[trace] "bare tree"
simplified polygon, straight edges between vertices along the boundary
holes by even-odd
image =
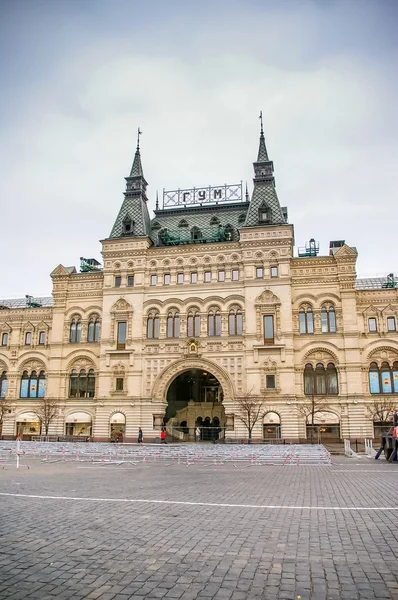
[[[0,439],[2,439],[3,423],[9,418],[10,418],[12,410],[12,406],[10,402],[7,398],[7,394],[6,393],[4,397],[0,397]]]
[[[325,398],[312,395],[305,404],[301,404],[297,405],[298,412],[305,417],[306,424],[311,425],[310,434],[310,440],[313,444],[313,430],[315,415],[318,413],[326,411],[327,412],[329,408],[329,404]]]
[[[393,422],[393,415],[396,405],[396,401],[384,397],[380,397],[382,398],[373,399],[372,403],[368,407],[369,412],[372,417],[373,421],[385,424]]]
[[[251,443],[253,429],[256,424],[263,416],[266,411],[263,397],[249,393],[236,399],[238,406],[238,410],[235,416],[241,421],[248,431],[248,442]]]
[[[372,403],[368,406],[368,410],[373,421],[373,423],[378,423],[383,427],[382,431],[384,431],[384,426],[387,433],[387,426],[393,427],[394,417],[394,411],[396,407],[395,401],[384,397],[372,399]],[[375,435],[375,432],[372,433]]]
[[[34,408],[33,411],[38,417],[41,423],[41,426],[44,427],[45,435],[48,435],[49,426],[53,420],[57,418],[59,414],[59,406],[57,400],[53,398],[43,397],[45,398],[41,398]]]

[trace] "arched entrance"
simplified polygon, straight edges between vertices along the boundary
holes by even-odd
[[[118,412],[111,415],[110,420],[110,438],[112,442],[123,442],[125,437],[126,419],[125,414]]]
[[[31,412],[25,412],[18,415],[16,419],[16,435],[20,435],[26,440],[30,440],[32,436],[36,435],[40,435],[41,431],[41,425],[39,417],[35,413]]]
[[[306,427],[307,439],[312,442],[333,441],[338,441],[340,438],[340,424],[339,417],[334,413],[327,411],[315,413],[313,423],[311,423],[311,414],[307,418],[307,425]]]
[[[281,430],[280,432],[281,424],[280,417],[278,413],[274,412],[269,412],[264,415],[263,424],[263,439],[280,439],[281,435]]]
[[[88,413],[82,412],[76,412],[69,415],[65,418],[65,431],[66,435],[73,436],[84,436],[88,437],[91,436],[92,430],[92,417]]]
[[[184,435],[183,439],[193,441],[213,441],[223,437],[225,426],[225,413],[223,405],[223,389],[217,377],[207,370],[194,368],[186,370],[175,377],[168,388],[166,396],[167,405],[165,417],[165,423],[171,433],[171,428]]]

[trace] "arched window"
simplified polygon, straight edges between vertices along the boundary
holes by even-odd
[[[200,313],[196,310],[192,310],[188,312],[187,321],[187,337],[196,337],[200,336]]]
[[[155,339],[159,338],[159,313],[155,312],[156,311],[152,311],[148,314],[147,325],[147,338],[150,339]]]
[[[214,216],[213,216],[210,221],[210,225],[219,225],[220,221],[218,217]]]
[[[338,395],[338,386],[337,371],[333,363],[328,363],[326,370],[323,364],[318,363],[314,370],[311,364],[306,364],[304,371],[304,391],[305,395]]]
[[[371,394],[398,394],[398,362],[394,362],[392,366],[387,362],[382,362],[380,369],[377,364],[378,363],[372,362],[369,368],[369,385]]]
[[[196,226],[191,229],[191,239],[194,240],[198,240],[202,239],[202,235],[201,230],[197,227]]]
[[[77,316],[72,319],[70,327],[70,343],[79,343],[81,340],[81,326],[80,317]]]
[[[84,398],[91,398],[95,396],[95,374],[94,369],[90,368],[87,372],[85,369],[81,369],[79,372],[75,369],[72,370],[70,376],[69,397]]]
[[[336,316],[334,306],[329,304],[322,306],[321,311],[321,327],[322,333],[336,333]]]
[[[98,316],[95,315],[91,317],[90,318],[88,326],[88,332],[87,341],[91,343],[96,342],[98,342],[100,337],[100,321]]]
[[[243,317],[241,309],[231,309],[229,313],[228,321],[229,329],[229,335],[243,335]]]
[[[185,219],[181,219],[178,224],[178,227],[188,227],[188,223]]]
[[[3,371],[0,378],[0,398],[4,398],[5,397],[5,393],[8,387],[8,384],[7,375],[6,371]]]
[[[221,314],[219,310],[211,310],[208,314],[208,336],[210,337],[217,336],[221,336]]]
[[[41,370],[38,374],[36,370],[32,370],[30,374],[28,371],[24,371],[21,379],[20,392],[20,398],[42,398],[45,396],[46,382],[45,372]]]
[[[299,328],[300,334],[314,334],[314,325],[312,307],[309,305],[303,305],[299,310]]]
[[[178,338],[180,334],[180,316],[178,312],[169,311],[167,318],[167,337],[170,338]]]
[[[244,214],[240,214],[238,218],[238,223],[241,224],[245,223],[246,217],[246,215]]]

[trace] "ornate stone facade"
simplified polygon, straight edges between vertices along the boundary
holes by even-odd
[[[315,397],[322,397],[332,424],[339,423],[341,437],[360,438],[373,435],[372,405],[377,396],[394,400],[398,354],[398,289],[386,280],[371,284],[355,279],[356,250],[343,243],[325,256],[293,257],[293,226],[281,221],[286,209],[280,209],[271,177],[255,181],[256,212],[247,202],[232,210],[250,215],[250,224],[242,218],[232,237],[215,242],[165,246],[152,240],[145,211],[138,235],[134,231],[140,203],[147,203],[140,186],[133,187],[135,180],[143,179],[141,163],[129,177],[125,203],[117,217],[116,234],[103,241],[103,270],[82,272],[60,265],[52,271],[53,291],[52,302],[15,306],[4,301],[0,307],[0,371],[3,375],[3,393],[12,407],[3,424],[3,436],[14,437],[20,424],[32,423],[41,372],[45,378],[45,396],[59,400],[60,416],[50,425],[50,434],[90,434],[95,440],[109,440],[113,414],[125,415],[125,440],[135,440],[140,425],[147,441],[156,437],[167,407],[167,389],[177,376],[192,368],[212,373],[222,386],[224,414],[228,437],[247,437],[243,426],[236,417],[239,411],[238,397],[250,393],[263,396],[267,411],[280,416],[280,437],[289,439],[306,438],[306,422],[299,408]],[[228,212],[217,207],[178,210],[190,225],[198,218],[218,223]],[[371,393],[369,368],[384,370],[389,363],[392,391],[381,382],[380,394]],[[209,314],[218,319],[219,331],[209,335]],[[178,318],[178,335],[171,337],[169,319]],[[171,214],[157,209],[155,221],[162,228],[162,218]],[[305,383],[304,370],[314,373],[314,384]],[[263,438],[263,424],[258,422],[253,436]],[[261,221],[260,212],[267,212],[269,221]],[[268,216],[277,208],[275,221]],[[328,382],[327,373],[337,373]],[[24,393],[32,385],[33,393]],[[190,330],[195,319],[195,331]]]

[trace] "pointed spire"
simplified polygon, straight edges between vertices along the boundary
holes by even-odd
[[[245,226],[272,225],[282,224],[286,223],[286,219],[281,208],[275,188],[275,180],[273,174],[273,162],[269,160],[265,144],[263,125],[262,112],[260,112],[260,121],[261,125],[260,134],[260,143],[257,161],[253,163],[254,169],[254,187],[248,211],[246,217]]]
[[[262,111],[260,111],[259,119],[261,124],[260,135],[259,151],[258,152],[257,162],[264,162],[269,160],[265,143],[264,133],[263,126],[263,122]]]
[[[143,177],[143,170],[142,168],[140,152],[139,137],[142,133],[142,132],[139,127],[138,129],[137,136],[137,144],[136,151],[133,163],[130,174],[130,177]]]
[[[246,202],[249,202],[249,198],[248,185],[246,181],[246,185],[245,198]]]
[[[156,210],[160,209],[159,208],[159,203],[158,194],[158,190],[156,193]]]
[[[129,175],[126,179],[126,189],[124,193],[125,197],[111,232],[110,238],[115,238],[123,236],[135,237],[151,235],[150,218],[147,205],[148,198],[146,194],[147,184],[143,174],[140,152],[140,139],[141,131],[138,127],[137,145],[133,164]]]

